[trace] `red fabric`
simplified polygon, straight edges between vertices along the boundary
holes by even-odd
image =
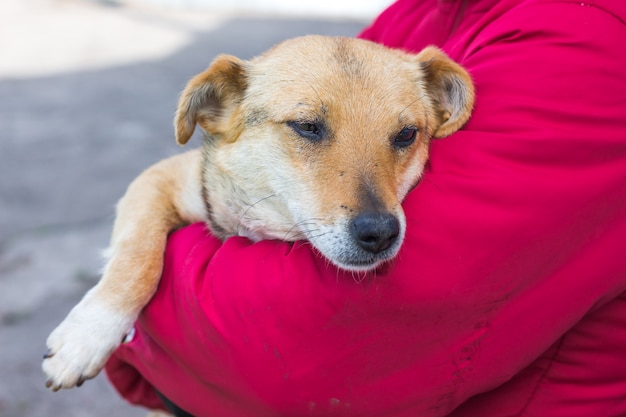
[[[139,319],[135,340],[120,347],[106,368],[113,383],[130,402],[153,406],[151,383],[177,404],[197,416],[341,416],[420,417],[591,416],[614,417],[626,415],[626,72],[626,3],[618,1],[535,1],[531,0],[417,1],[401,0],[390,7],[362,36],[390,46],[416,51],[429,44],[437,44],[470,71],[478,87],[475,113],[463,131],[433,143],[430,164],[423,180],[404,202],[408,225],[406,241],[394,265],[366,279],[338,272],[317,256],[306,243],[252,242],[235,237],[220,245],[200,224],[173,233],[167,249],[165,269],[160,290]]]

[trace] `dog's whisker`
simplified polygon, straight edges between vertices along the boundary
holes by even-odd
[[[400,111],[400,115],[401,115],[410,107],[417,102],[424,99],[425,95],[421,95],[411,102]]]
[[[361,284],[367,279],[368,275],[366,272],[354,271],[350,271],[353,273],[351,274],[353,281],[357,284]]]
[[[321,219],[317,218],[309,218],[297,222],[291,226],[285,234],[287,237],[291,232],[295,235],[300,235],[303,233],[309,234],[318,230],[317,227],[312,228],[309,226],[317,226]]]
[[[333,232],[327,231],[323,231],[325,232],[320,232],[317,234],[315,234],[307,235],[307,239],[313,243],[314,245],[316,240],[325,236],[332,233]]]
[[[319,101],[320,105],[321,108],[325,108],[324,101],[316,88],[307,80],[305,80],[305,81],[314,92],[316,95]]]
[[[241,223],[243,219],[245,219],[249,211],[262,202],[267,200],[276,196],[276,194],[270,194],[255,201],[255,202],[248,204],[246,210],[243,211],[239,217],[239,223]]]

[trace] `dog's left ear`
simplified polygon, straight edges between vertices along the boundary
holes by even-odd
[[[432,137],[441,138],[450,135],[462,127],[469,118],[474,105],[475,96],[474,85],[468,72],[462,67],[450,59],[444,52],[433,46],[428,46],[416,56],[424,75],[426,88],[434,105],[437,119],[437,126]]]
[[[237,136],[238,127],[234,116],[247,87],[246,70],[246,63],[233,56],[227,55],[219,55],[205,71],[192,78],[182,92],[177,109],[174,123],[177,144],[185,145],[191,137],[197,123],[209,136],[221,136],[228,135]]]

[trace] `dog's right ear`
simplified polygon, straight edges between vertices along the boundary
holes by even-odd
[[[179,145],[185,145],[191,137],[197,123],[208,134],[212,136],[231,134],[240,129],[235,126],[236,122],[233,117],[247,87],[246,63],[235,57],[227,55],[219,55],[205,71],[192,78],[183,91],[179,101],[174,122],[176,139]]]

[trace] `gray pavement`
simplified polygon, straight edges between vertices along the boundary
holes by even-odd
[[[78,389],[52,393],[45,390],[40,364],[47,335],[98,278],[101,250],[106,246],[112,222],[114,205],[132,178],[152,163],[181,150],[174,144],[171,120],[179,92],[190,77],[204,69],[215,55],[225,52],[248,59],[284,38],[310,33],[354,36],[365,23],[357,20],[315,20],[216,14],[133,6],[115,7],[92,1],[68,0],[1,0],[0,7],[0,376],[0,417],[81,416],[146,416],[145,410],[131,407],[118,398],[102,375]]]

